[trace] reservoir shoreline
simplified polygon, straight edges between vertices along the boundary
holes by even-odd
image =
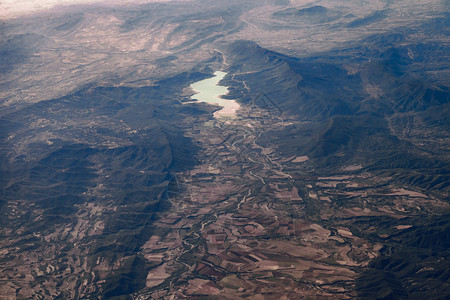
[[[195,101],[203,102],[208,104],[221,106],[222,108],[214,113],[214,118],[227,117],[236,117],[236,112],[241,106],[234,100],[220,98],[228,93],[228,87],[219,85],[219,82],[228,74],[221,71],[216,71],[213,77],[202,80],[191,84],[190,88],[196,93],[190,97]]]

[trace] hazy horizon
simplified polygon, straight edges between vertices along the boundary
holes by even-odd
[[[190,1],[188,0],[131,0],[125,1],[113,0],[109,1],[99,0],[39,0],[35,1],[31,0],[4,0],[0,2],[0,19],[9,19],[22,16],[33,13],[41,12],[47,9],[50,9],[57,6],[69,6],[74,5],[85,4],[104,3],[108,5],[116,4],[120,5],[137,4],[151,3],[162,2],[169,2]]]

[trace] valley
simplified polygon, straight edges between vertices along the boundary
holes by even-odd
[[[189,298],[202,296],[259,299],[322,297],[355,298],[356,280],[373,259],[379,256],[384,243],[391,235],[415,227],[416,219],[423,215],[436,214],[449,209],[449,204],[424,194],[397,188],[387,180],[361,170],[361,165],[353,165],[334,172],[332,177],[314,177],[313,165],[307,157],[282,157],[277,154],[275,145],[260,146],[257,141],[267,138],[267,131],[277,131],[298,121],[272,107],[264,109],[255,106],[241,108],[236,118],[217,118],[195,127],[189,136],[201,145],[197,166],[186,173],[177,173],[169,188],[169,193],[172,209],[154,224],[157,233],[141,249],[143,255],[157,266],[148,274],[145,288],[136,294],[136,299],[157,299],[163,297]],[[355,226],[355,222],[372,218],[386,219],[384,226]],[[384,199],[383,205],[378,199]]]
[[[128,1],[119,4],[93,1],[81,5],[48,7],[22,15],[0,13],[0,135],[0,299],[405,299],[444,299],[450,296],[450,123],[449,6],[441,0],[348,1],[238,0]]]

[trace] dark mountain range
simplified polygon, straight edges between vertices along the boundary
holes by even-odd
[[[449,14],[449,5],[437,0],[345,1],[230,0],[134,1],[53,7],[43,0],[42,11],[26,13],[20,0],[1,4],[8,8],[18,6],[8,14],[0,13],[0,95],[0,299],[421,299],[446,299],[450,298],[449,274],[450,150]],[[193,100],[193,94],[216,90],[214,86],[194,88],[194,84],[218,74],[226,73],[219,84],[228,87],[228,94],[222,95],[236,111],[220,116],[221,107]]]
[[[119,256],[124,263],[119,272],[112,271],[107,277],[108,283],[104,290],[104,296],[129,294],[145,285],[147,262],[137,253],[144,242],[153,234],[152,223],[158,218],[158,214],[170,207],[167,194],[169,182],[173,180],[173,174],[194,167],[197,148],[189,138],[184,137],[185,118],[194,116],[200,120],[210,117],[211,108],[189,104],[183,105],[171,97],[180,91],[177,85],[204,78],[207,74],[196,72],[164,80],[153,87],[140,88],[118,87],[88,87],[66,97],[40,102],[1,117],[4,142],[1,149],[2,163],[2,225],[17,230],[8,234],[16,237],[15,247],[24,251],[45,252],[46,243],[32,236],[37,232],[43,235],[52,235],[61,228],[79,228],[80,208],[92,205],[107,208],[103,214],[90,216],[91,221],[102,223],[102,234],[87,233],[77,247],[90,250],[85,260],[89,267],[99,256],[113,264]],[[4,205],[20,199],[20,206],[34,208],[12,219],[5,218],[11,211]],[[62,239],[57,241],[65,249],[59,254],[50,251],[47,255],[58,255],[53,260],[64,262],[75,246],[68,240]],[[73,295],[62,293],[62,297]]]
[[[389,48],[373,58],[361,52],[366,61],[354,61],[347,53],[354,53],[354,49],[342,50],[339,57],[326,54],[318,57],[303,59],[290,57],[262,48],[252,42],[235,42],[229,49],[233,64],[230,69],[235,75],[235,80],[227,83],[236,87],[228,97],[240,97],[239,91],[244,91],[239,80],[243,78],[249,90],[246,94],[248,102],[256,98],[261,91],[284,113],[296,115],[299,119],[311,123],[307,126],[295,127],[288,127],[282,132],[277,131],[270,137],[280,145],[279,150],[289,154],[299,153],[311,157],[323,168],[329,171],[350,163],[362,163],[368,170],[380,172],[388,176],[393,176],[403,183],[414,185],[430,190],[435,190],[447,196],[449,192],[450,172],[448,162],[442,158],[442,152],[430,145],[424,147],[420,144],[429,140],[413,141],[396,134],[400,129],[396,126],[416,126],[414,122],[398,124],[400,116],[421,120],[423,112],[433,110],[435,114],[428,114],[427,122],[431,123],[430,132],[439,131],[448,132],[450,124],[447,117],[450,101],[450,92],[447,88],[412,79],[406,76],[414,63],[408,55],[408,48]],[[353,64],[356,70],[350,73],[347,68]],[[423,54],[409,53],[415,57]],[[367,54],[372,51],[368,46]],[[242,76],[238,73],[250,73]],[[426,124],[421,130],[427,130]],[[402,127],[403,132],[409,128]]]
[[[361,298],[383,298],[388,299],[403,298],[418,299],[429,296],[433,299],[445,299],[450,292],[448,282],[450,277],[448,261],[450,245],[448,244],[449,236],[449,216],[445,215],[422,221],[414,227],[388,240],[389,246],[384,249],[381,256],[372,262],[369,269],[364,272],[357,282],[357,289],[360,293]],[[431,285],[434,289],[428,290]]]
[[[415,70],[426,62],[426,52],[434,51],[435,45],[411,45],[387,48],[377,53],[373,50],[379,47],[377,40],[387,41],[391,36],[383,38],[375,36],[372,48],[368,37],[364,42],[366,46],[364,53],[359,52],[357,61],[353,52],[363,50],[351,48],[339,51],[339,57],[329,52],[313,58],[296,58],[270,51],[250,42],[235,42],[228,50],[234,61],[230,68],[236,75],[226,83],[235,87],[230,98],[241,97],[239,91],[245,92],[248,97],[244,100],[263,107],[269,102],[278,114],[293,115],[306,123],[288,126],[282,131],[275,130],[268,134],[267,144],[277,144],[278,150],[288,155],[306,155],[312,159],[317,170],[312,173],[321,176],[335,172],[350,164],[362,165],[363,169],[392,179],[397,184],[427,190],[448,199],[450,190],[450,167],[448,163],[448,152],[442,144],[432,138],[449,132],[450,124],[448,117],[450,101],[450,94],[447,87],[434,84],[431,78],[414,75]],[[428,296],[434,299],[444,299],[448,293],[448,246],[448,215],[437,219],[433,217],[398,235],[385,240],[386,248],[357,281],[357,291],[362,299],[418,299]],[[252,101],[260,91],[264,91],[266,102]],[[372,219],[370,224],[381,224],[386,221]],[[407,134],[417,130],[420,125],[421,135]],[[401,35],[396,35],[395,40],[405,40]],[[433,292],[428,291],[429,286],[437,287]],[[436,63],[432,58],[430,64]],[[245,81],[245,89],[241,86]]]

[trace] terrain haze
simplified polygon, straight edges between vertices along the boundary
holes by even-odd
[[[276,0],[218,1],[194,0],[180,1],[0,1],[0,299],[415,299],[447,299],[450,295],[450,7],[447,0],[313,1]],[[211,99],[194,100],[213,91],[212,99],[220,92],[225,111]]]
[[[102,3],[115,6],[120,5],[140,4],[147,3],[157,3],[170,2],[170,0],[131,0],[127,1],[113,0],[108,1],[102,0],[2,0],[0,3],[0,19],[8,19],[43,11],[50,9],[54,7],[61,7],[61,8],[74,5]],[[177,0],[180,1],[191,1],[189,0]]]

